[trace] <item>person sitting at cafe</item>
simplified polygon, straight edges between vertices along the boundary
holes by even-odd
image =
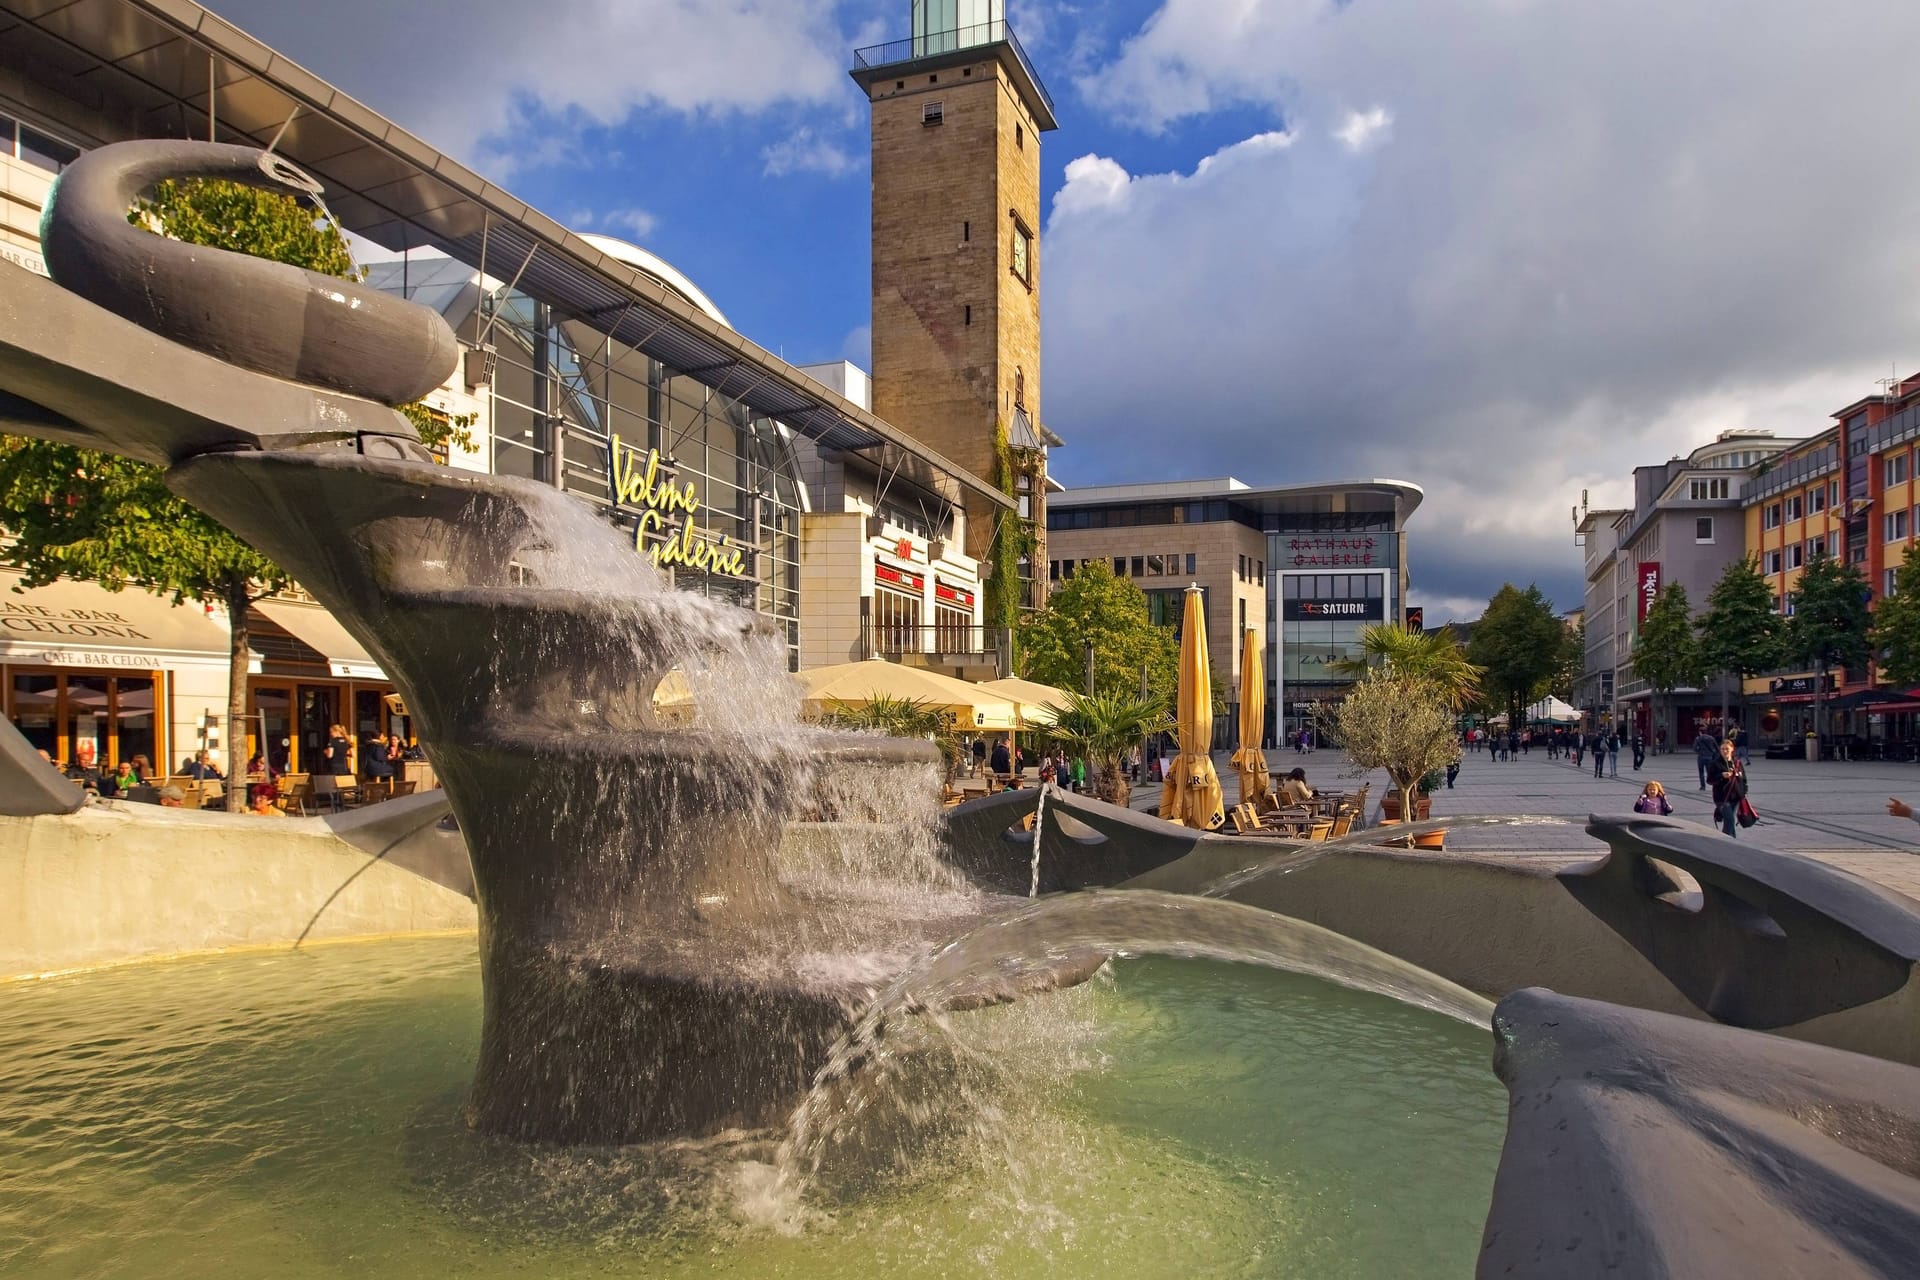
[[[365,776],[369,779],[391,780],[395,773],[394,764],[398,754],[394,743],[382,732],[376,732],[361,751]]]
[[[104,797],[113,797],[124,796],[141,783],[131,760],[123,760],[114,772],[102,778],[100,785],[100,794]]]
[[[277,788],[270,784],[264,784],[251,789],[249,812],[255,816],[278,817],[286,817],[285,813],[274,804],[279,794]]]
[[[1295,767],[1284,779],[1278,793],[1282,804],[1288,806],[1300,806],[1308,804],[1314,796],[1313,790],[1307,784],[1304,768]]]
[[[185,803],[185,793],[183,789],[174,785],[168,785],[160,788],[158,792],[158,802],[161,807],[182,808]]]
[[[81,738],[75,749],[75,760],[64,770],[68,778],[80,784],[85,790],[97,792],[103,780],[99,770],[95,767],[96,751],[95,744],[90,740]]]
[[[196,752],[194,756],[183,771],[185,775],[197,780],[221,780],[225,776],[212,761],[210,751],[203,748]]]
[[[255,752],[248,762],[246,772],[250,778],[262,778],[269,782],[276,781],[282,771],[274,767],[262,752]]]

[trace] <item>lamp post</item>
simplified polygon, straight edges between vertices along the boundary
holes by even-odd
[[[1095,690],[1094,664],[1095,660],[1095,645],[1090,639],[1084,642],[1085,680],[1085,692],[1088,697],[1093,697]]]

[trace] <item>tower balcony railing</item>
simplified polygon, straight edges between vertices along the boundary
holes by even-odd
[[[929,33],[856,50],[854,56],[857,68],[870,70],[970,48],[1001,43],[1008,45],[1047,107],[1049,113],[1054,112],[1054,103],[1009,23],[1002,20],[939,32]]]

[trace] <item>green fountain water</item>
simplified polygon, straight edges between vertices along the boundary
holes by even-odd
[[[735,1133],[700,1142],[604,1149],[528,1147],[473,1135],[459,1114],[473,1068],[481,986],[472,941],[451,938],[173,962],[10,986],[0,1050],[0,1274],[49,1277],[358,1276],[1461,1276],[1471,1272],[1503,1132],[1505,1096],[1487,1069],[1487,1036],[1452,1019],[1293,974],[1202,961],[1128,960],[1088,988],[951,1018],[952,1037],[996,1065],[967,1089],[968,1122],[880,1173],[811,1187],[798,1203],[767,1204],[764,1191],[779,1133]]]

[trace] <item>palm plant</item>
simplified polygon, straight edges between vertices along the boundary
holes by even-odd
[[[890,736],[931,741],[941,753],[945,783],[951,785],[964,758],[964,752],[950,714],[920,700],[891,698],[883,695],[862,703],[834,706],[819,717],[822,723],[835,728],[883,733]]]
[[[1069,704],[1057,717],[1053,731],[1087,756],[1095,771],[1095,794],[1100,799],[1123,806],[1128,802],[1129,790],[1120,763],[1130,749],[1148,736],[1170,731],[1174,727],[1162,700],[1105,694],[1090,696],[1069,692]]]
[[[1478,698],[1485,669],[1469,661],[1463,648],[1448,631],[1420,632],[1384,623],[1365,625],[1358,634],[1363,657],[1333,663],[1331,669],[1341,677],[1358,680],[1375,670],[1426,681],[1440,693],[1452,711],[1459,713]]]

